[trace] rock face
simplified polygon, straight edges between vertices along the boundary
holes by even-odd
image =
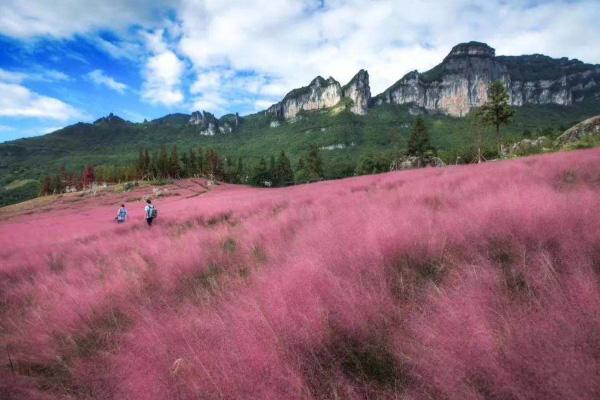
[[[342,87],[338,81],[331,77],[327,79],[317,76],[308,86],[293,90],[286,95],[283,100],[270,107],[266,112],[274,116],[278,119],[288,120],[295,117],[300,111],[304,110],[309,111],[332,107],[336,105],[344,98],[352,99],[351,111],[357,114],[362,115],[366,114],[371,97],[370,95],[369,78],[367,71],[361,69],[352,79],[348,84]]]
[[[369,76],[367,70],[361,69],[342,89],[342,97],[351,99],[353,103],[350,109],[353,113],[360,115],[366,115],[371,97],[369,82]]]
[[[240,125],[241,119],[238,114],[229,114],[224,116],[219,120],[211,113],[204,111],[193,111],[189,119],[188,124],[198,126],[201,135],[212,136],[218,133],[229,134]]]
[[[477,42],[469,42],[455,46],[441,64],[424,73],[412,71],[375,98],[374,104],[390,103],[397,104],[412,103],[429,111],[445,113],[454,116],[465,116],[472,108],[482,106],[487,99],[487,89],[490,83],[499,80],[506,83],[512,105],[519,106],[526,104],[552,104],[569,105],[589,99],[600,99],[600,66],[587,64],[566,58],[556,59],[541,55],[515,56],[495,56],[495,50],[486,44]]]
[[[593,117],[588,119],[575,125],[567,130],[557,138],[556,142],[560,145],[570,143],[576,142],[580,140],[585,136],[600,135],[600,115]]]

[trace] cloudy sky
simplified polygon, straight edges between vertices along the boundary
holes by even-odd
[[[148,2],[140,0],[28,0],[1,0],[0,5],[0,141],[46,133],[78,121],[90,121],[112,112],[132,121],[155,118],[171,112],[189,112],[203,109],[219,115],[229,112],[251,113],[267,107],[293,88],[305,85],[317,75],[332,76],[344,84],[362,67],[370,72],[372,94],[377,94],[413,69],[426,70],[438,63],[456,43],[473,40],[486,42],[503,55],[541,53],[557,57],[565,56],[600,64],[600,1],[596,0],[486,0],[328,0],[185,0]]]

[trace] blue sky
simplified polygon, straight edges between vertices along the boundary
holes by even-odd
[[[427,70],[440,61],[455,43],[472,40],[488,42],[500,54],[511,55],[541,53],[557,57],[566,56],[600,64],[600,25],[600,2],[595,0],[506,1],[440,0],[335,0],[331,1],[293,0],[184,0],[147,2],[140,0],[87,1],[3,0],[0,6],[0,141],[43,134],[78,121],[90,122],[111,112],[133,121],[156,118],[168,113],[206,110],[219,115],[230,112],[246,114],[260,110],[279,100],[287,91],[306,84],[317,75],[332,76],[345,84],[361,67],[370,72],[372,92],[376,95],[412,69]]]

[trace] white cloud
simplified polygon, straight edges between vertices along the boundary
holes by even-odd
[[[96,46],[116,59],[122,59],[136,61],[143,56],[144,49],[140,44],[133,41],[120,40],[118,41],[110,41],[97,36],[93,40]]]
[[[34,68],[31,70],[26,72],[18,71],[11,71],[0,68],[0,81],[16,83],[22,82],[26,80],[33,81],[37,81],[50,82],[70,80],[70,77],[66,74],[62,72],[50,69]]]
[[[0,116],[15,117],[23,117],[46,118],[63,121],[76,118],[81,118],[85,117],[84,113],[58,99],[38,94],[19,84],[6,82],[0,82],[0,93],[3,93],[0,97]]]
[[[168,106],[172,106],[180,103],[185,99],[181,87],[181,79],[185,69],[185,65],[167,45],[162,38],[164,32],[160,30],[152,34],[147,36],[147,46],[154,55],[148,58],[143,71],[144,82],[142,88],[142,98],[146,101],[153,104],[162,104]]]
[[[117,81],[113,78],[106,75],[101,69],[96,69],[86,74],[87,77],[93,82],[98,85],[102,85],[109,88],[122,94],[127,89],[127,85],[123,83]]]
[[[3,0],[0,5],[0,34],[17,38],[24,39],[39,36],[49,36],[57,38],[67,38],[77,34],[85,34],[104,29],[111,30],[124,31],[133,24],[142,25],[157,23],[169,7],[178,8],[178,1],[157,1],[149,2],[142,0],[114,0],[110,1],[100,0],[75,1],[69,0],[31,0],[27,1],[17,0]]]

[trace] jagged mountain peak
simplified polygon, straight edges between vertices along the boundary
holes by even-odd
[[[129,122],[127,121],[116,115],[115,116],[112,112],[108,115],[100,118],[94,121],[93,124],[96,125],[104,123],[115,124],[120,124]]]
[[[307,111],[333,107],[339,103],[343,98],[349,98],[353,101],[350,110],[355,113],[362,115],[366,114],[368,105],[370,100],[369,76],[367,70],[361,69],[351,80],[350,82],[342,87],[340,83],[332,77],[325,79],[319,75],[312,80],[308,86],[295,89],[287,93],[283,100],[270,107],[266,112],[274,116],[278,119],[287,119],[294,118],[300,111],[305,110]]]

